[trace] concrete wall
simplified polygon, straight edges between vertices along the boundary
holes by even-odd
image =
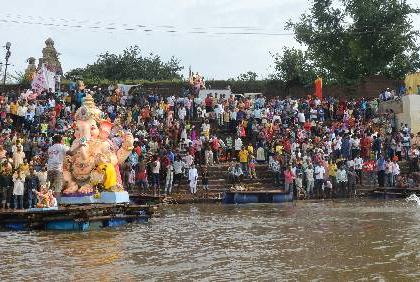
[[[389,100],[391,101],[380,102],[379,107],[379,111],[380,113],[384,113],[388,110],[392,110],[395,114],[399,114],[403,112],[403,101],[401,100]]]
[[[275,80],[259,81],[251,81],[247,82],[241,81],[229,81],[225,80],[213,81],[206,81],[206,85],[211,85],[213,89],[225,89],[230,84],[233,93],[262,93],[269,97],[278,96],[283,97],[287,96],[298,97],[305,97],[309,94],[314,94],[313,85],[285,85],[283,82]],[[377,98],[380,92],[387,88],[393,89],[397,89],[404,83],[399,80],[392,80],[377,76],[362,79],[358,84],[352,85],[323,85],[323,93],[324,97],[330,96],[348,98],[355,98],[359,97],[372,98]],[[143,89],[157,93],[162,96],[179,95],[182,88],[188,86],[187,82],[148,82],[143,84]],[[6,90],[13,90],[19,92],[29,86],[17,85],[6,85]],[[108,85],[96,85],[105,89]],[[133,82],[127,82],[127,84],[133,84]],[[86,85],[90,88],[94,85]]]
[[[401,123],[407,124],[411,128],[413,133],[415,133],[420,132],[420,95],[409,95],[402,97],[403,112],[397,114],[398,126]]]

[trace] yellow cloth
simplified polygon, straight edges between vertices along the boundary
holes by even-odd
[[[48,129],[48,124],[44,123],[41,123],[40,128],[41,126],[41,133],[47,133]]]
[[[29,172],[29,164],[27,163],[28,164],[24,164],[20,165],[21,172],[25,175],[27,175]]]
[[[17,103],[11,103],[10,106],[10,113],[14,115],[17,115],[17,111],[18,107]]]
[[[329,176],[334,177],[336,177],[337,167],[337,165],[333,163],[331,164],[329,164],[328,168]]]
[[[167,108],[167,104],[166,106],[165,102],[161,102],[159,106],[160,108],[161,109],[165,111]]]
[[[103,182],[104,188],[105,190],[109,190],[113,187],[117,185],[117,177],[115,167],[110,163],[103,163],[98,165],[100,170],[104,173],[104,184]]]
[[[248,152],[251,154],[255,153],[254,152],[253,146],[251,145],[250,144],[247,148]]]
[[[248,157],[249,153],[248,150],[241,150],[239,153],[239,159],[241,163],[245,163],[248,162]]]

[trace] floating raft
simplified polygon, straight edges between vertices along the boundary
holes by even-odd
[[[33,229],[50,230],[75,230],[84,231],[92,229],[96,229],[106,227],[114,227],[126,224],[132,222],[146,222],[157,209],[157,206],[149,205],[114,204],[92,204],[94,205],[73,206],[65,206],[53,209],[38,209],[16,210],[6,210],[0,211],[0,227],[15,230],[29,230]]]
[[[359,196],[367,196],[373,198],[391,199],[396,198],[405,198],[411,195],[412,194],[420,195],[420,188],[406,188],[388,187],[366,186],[359,188],[356,191]]]
[[[224,193],[222,201],[225,204],[235,204],[258,203],[280,203],[289,202],[293,201],[293,193],[292,188],[289,194],[281,190],[270,190],[248,191],[229,191]]]

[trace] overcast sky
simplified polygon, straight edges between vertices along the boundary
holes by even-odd
[[[283,28],[288,19],[296,20],[310,5],[310,1],[300,0],[158,0],[151,1],[135,0],[74,0],[70,1],[42,0],[31,1],[23,0],[13,1],[3,1],[0,13],[0,30],[1,46],[7,41],[12,42],[11,71],[23,71],[26,67],[26,59],[31,56],[39,58],[46,38],[51,37],[55,42],[55,47],[61,54],[60,58],[64,72],[76,67],[82,67],[96,60],[97,55],[106,51],[119,52],[131,45],[139,45],[144,52],[159,54],[165,61],[172,56],[179,58],[184,67],[183,74],[187,75],[189,65],[195,71],[202,73],[206,78],[227,79],[249,70],[257,72],[261,78],[273,72],[270,52],[278,52],[285,46],[300,46]],[[415,17],[415,26],[420,27],[420,17]],[[4,50],[1,50],[1,61],[4,57]],[[412,0],[413,4],[420,0]]]

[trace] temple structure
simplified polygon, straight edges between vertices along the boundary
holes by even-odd
[[[60,55],[56,50],[54,46],[54,41],[50,38],[48,38],[45,42],[46,46],[44,47],[42,51],[43,57],[39,59],[39,62],[38,69],[43,65],[41,64],[45,64],[47,68],[51,71],[55,72],[57,74],[63,74],[62,68],[58,56]]]

